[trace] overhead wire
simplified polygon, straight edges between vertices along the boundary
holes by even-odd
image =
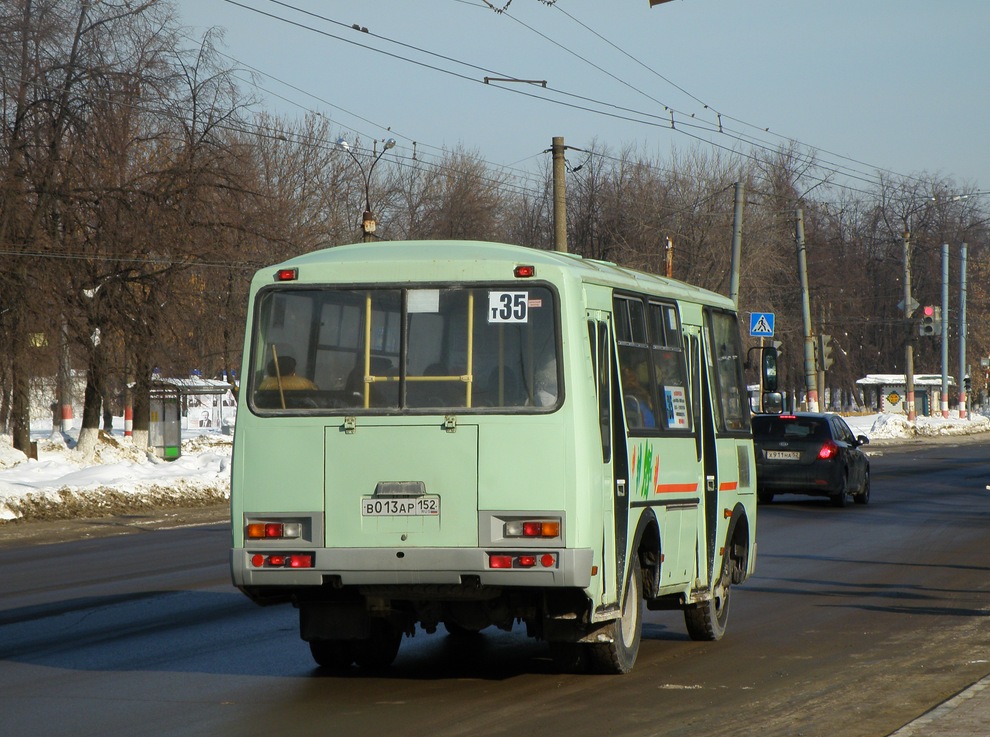
[[[717,123],[696,118],[694,114],[678,111],[635,87],[630,87],[665,108],[670,114],[669,120],[660,115],[596,99],[547,85],[546,92],[587,103],[583,104],[548,97],[541,92],[536,93],[500,84],[490,84],[495,87],[517,94],[591,113],[659,128],[670,128],[704,144],[711,145],[736,154],[741,152],[685,130],[693,129],[711,134],[721,134],[752,147],[773,152],[778,151],[767,142],[726,128],[721,122],[721,112],[715,111],[720,117]],[[248,6],[234,0],[224,0],[230,4],[333,38],[357,45],[363,48],[472,82],[484,83],[476,78],[341,37],[311,26]],[[381,41],[395,44],[408,51],[413,51],[477,71],[508,76],[503,72],[483,67],[372,32],[358,25],[357,30]],[[835,162],[816,159],[813,155],[794,151],[794,157],[806,164],[871,185],[878,183],[875,177]],[[512,16],[505,8],[497,9],[487,3],[488,7],[520,24],[614,79],[619,78]],[[355,28],[355,24],[350,25],[279,0],[268,0],[273,4],[343,28]],[[708,109],[714,109],[679,86],[673,85]],[[593,32],[598,37],[614,46],[600,34]],[[815,151],[824,150],[805,146]],[[676,119],[678,113],[683,117]]]

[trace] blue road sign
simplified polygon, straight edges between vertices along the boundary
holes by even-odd
[[[750,322],[750,337],[773,337],[775,324],[775,313],[752,312]]]

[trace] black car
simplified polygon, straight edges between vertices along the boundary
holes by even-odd
[[[870,442],[866,436],[855,436],[845,421],[838,414],[800,412],[774,415],[760,414],[751,417],[756,457],[758,499],[762,503],[770,503],[776,494],[786,493],[829,496],[834,506],[844,506],[848,495],[858,504],[868,504],[870,496],[870,463],[860,447]]]

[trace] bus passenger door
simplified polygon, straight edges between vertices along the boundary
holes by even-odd
[[[704,545],[698,544],[699,554],[704,551],[704,559],[698,561],[698,585],[706,585],[712,580],[713,568],[715,562],[718,503],[718,464],[715,434],[715,418],[713,412],[713,395],[707,351],[700,334],[693,331],[688,337],[692,394],[692,410],[694,417],[695,439],[699,469],[702,475],[701,484],[703,502],[700,509],[704,519],[699,521],[698,529],[704,533]]]
[[[628,533],[629,498],[628,493],[628,474],[624,422],[621,415],[622,405],[617,379],[618,375],[611,326],[611,314],[601,311],[588,311],[588,325],[595,377],[598,421],[601,444],[604,536],[602,553],[603,575],[603,589],[600,604],[616,603],[622,591]]]

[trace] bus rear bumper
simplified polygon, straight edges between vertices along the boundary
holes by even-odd
[[[550,587],[587,588],[592,580],[593,553],[591,549],[543,549],[506,551],[471,548],[350,548],[303,550],[298,552],[314,555],[312,568],[273,567],[265,563],[258,565],[257,560],[282,550],[233,548],[231,552],[231,569],[233,584],[240,588],[274,587],[278,588],[320,586],[329,581],[341,586],[385,585],[470,585],[514,587]],[[490,555],[507,556],[535,558],[535,565],[527,567],[492,568]]]

